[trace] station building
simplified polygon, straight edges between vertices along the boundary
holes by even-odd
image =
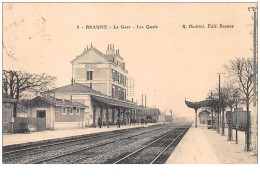
[[[54,98],[55,97],[44,96],[42,97],[38,96],[28,102],[29,111],[28,112],[28,117],[33,118],[43,118],[44,121],[43,126],[44,126],[43,130],[46,129],[56,129],[54,130],[60,129],[83,128],[84,126],[84,114],[86,106],[85,105],[75,101]]]
[[[105,55],[91,45],[91,47],[84,49],[84,52],[71,61],[72,67],[72,79],[71,84],[51,90],[44,92],[43,95],[50,96],[60,99],[64,99],[71,100],[72,102],[76,101],[86,106],[84,113],[84,126],[96,126],[99,116],[102,120],[102,124],[106,125],[109,124],[115,124],[119,118],[124,123],[130,123],[131,119],[137,119],[136,111],[145,109],[126,99],[127,91],[127,76],[128,72],[125,67],[125,63],[118,50],[114,50],[114,45],[108,45]]]
[[[71,61],[72,67],[72,81],[85,85],[93,89],[113,98],[120,100],[126,100],[127,90],[127,84],[128,78],[127,76],[128,72],[126,68],[124,60],[119,53],[119,49],[115,50],[113,45],[109,44],[107,47],[106,53],[104,54],[92,46],[88,50],[88,48],[84,50],[82,54],[78,55],[75,59]]]

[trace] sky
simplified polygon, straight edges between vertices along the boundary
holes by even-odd
[[[169,110],[173,109],[173,115],[183,116],[193,118],[195,113],[185,105],[185,98],[190,101],[200,101],[205,99],[210,90],[214,90],[218,83],[218,72],[224,72],[223,65],[228,63],[228,61],[237,57],[252,57],[253,39],[252,35],[253,27],[252,12],[248,12],[248,7],[256,6],[256,3],[73,3],[3,3],[3,69],[19,70],[34,73],[45,73],[57,77],[57,87],[70,84],[71,78],[71,61],[92,43],[95,48],[105,53],[108,44],[114,44],[115,48],[120,50],[120,54],[124,59],[130,77],[135,78],[135,95],[134,99],[141,103],[141,94],[147,94],[147,106],[155,106],[169,114]],[[106,25],[112,28],[104,29],[77,29],[77,25],[85,27],[85,25]],[[207,24],[218,24],[233,25],[235,28],[207,28]],[[204,25],[206,28],[188,28],[184,29],[182,25]],[[113,26],[130,26],[130,29],[113,29]],[[157,26],[157,29],[145,29],[146,25]],[[137,25],[145,27],[137,30]]]

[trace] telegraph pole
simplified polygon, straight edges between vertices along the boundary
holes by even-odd
[[[237,118],[237,98],[236,101],[236,112],[235,110],[236,116],[236,144],[238,144],[238,131]]]
[[[221,102],[224,102],[222,101],[221,92],[221,74],[225,74],[223,73],[218,73],[219,77],[219,89],[218,87],[219,93],[218,91],[219,95],[219,99],[218,114],[218,122],[217,126],[218,124],[217,132],[220,133],[220,128],[221,114]],[[223,114],[222,117],[222,135],[224,135],[224,125],[225,127],[224,120],[224,111],[222,113]],[[224,107],[222,108],[224,109]]]
[[[219,101],[218,114],[218,119],[217,128],[217,132],[220,133],[220,116],[221,106],[220,99],[221,101],[220,92],[220,87],[221,79],[220,81],[221,76],[220,78],[220,72],[219,75],[219,90],[218,88],[219,92],[218,91],[219,95]]]
[[[253,19],[254,23],[253,30],[253,103],[252,114],[253,112],[252,118],[252,122],[251,120],[247,120],[247,141],[246,143],[247,147],[247,151],[251,150],[250,149],[250,142],[252,143],[252,147],[253,151],[257,154],[258,146],[257,141],[258,143],[258,129],[257,131],[258,123],[258,106],[257,99],[258,101],[257,79],[258,81],[257,73],[258,51],[258,8],[257,6],[255,7],[248,7],[249,12],[251,9],[253,12]],[[252,137],[251,134],[251,127],[252,129]],[[252,139],[252,140],[250,139],[251,137]]]
[[[212,104],[211,106],[211,128],[213,131],[213,113],[214,109],[213,111],[214,108]],[[213,94],[211,90],[211,99],[213,103]]]

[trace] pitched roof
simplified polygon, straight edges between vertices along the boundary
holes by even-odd
[[[82,84],[76,83],[72,84],[71,84],[57,88],[47,91],[43,92],[44,93],[53,93],[57,92],[62,93],[69,93],[71,94],[84,93],[90,94],[105,95],[103,94],[102,93],[91,88]]]
[[[43,94],[48,93],[54,93],[59,92],[57,93],[75,94],[87,94],[91,95],[92,99],[93,97],[94,99],[109,105],[120,106],[129,108],[144,109],[144,108],[138,106],[134,103],[130,101],[126,100],[126,101],[115,99],[111,97],[93,89],[89,87],[82,84],[77,83],[73,83],[75,84],[72,84],[61,87],[47,91],[43,92]]]
[[[115,56],[111,55],[108,55],[104,54],[100,51],[94,47],[93,46],[91,47],[87,50],[85,51],[81,54],[77,56],[75,56],[77,57],[70,62],[73,63],[82,56],[92,50],[100,56],[104,58],[110,62],[113,62],[113,57]]]
[[[119,55],[121,54],[119,54],[110,55],[104,54],[100,51],[94,47],[93,46],[88,49],[89,50],[83,51],[83,53],[77,56],[75,56],[77,57],[70,62],[73,63],[79,58],[85,54],[92,50],[102,57],[109,61],[109,62],[113,62],[113,58],[116,56],[118,56],[121,60],[125,60]]]
[[[29,106],[34,103],[40,100],[41,101],[43,101],[51,105],[60,107],[64,106],[69,107],[71,107],[86,108],[88,106],[85,106],[85,105],[75,101],[76,102],[70,102],[72,101],[59,99],[52,97],[44,97],[38,96],[34,98],[29,101],[28,104]]]
[[[105,104],[107,104],[111,106],[118,106],[127,108],[138,109],[142,109],[142,108],[138,106],[134,103],[129,101],[124,101],[111,98],[107,97],[103,97],[94,95],[91,95],[91,98],[96,101],[101,102]]]

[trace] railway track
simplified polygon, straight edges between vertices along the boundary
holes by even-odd
[[[128,143],[136,141],[133,138],[135,137],[147,134],[147,133],[156,132],[161,129],[165,129],[163,128],[158,128],[156,129],[150,130],[132,135],[131,136],[123,137],[120,134],[121,138],[117,139],[118,140],[108,141],[103,143],[99,143],[88,147],[85,147],[71,151],[67,152],[57,155],[50,157],[37,160],[33,161],[25,162],[23,162],[27,164],[31,164],[50,163],[48,162],[54,163],[71,163],[69,164],[79,163],[87,159],[92,156],[96,156],[98,154],[96,153],[90,153],[88,152],[99,147],[105,146],[113,143],[120,142],[124,141],[124,144],[127,142]],[[102,153],[98,153],[100,154],[104,153],[103,151]],[[125,139],[126,140],[128,141],[125,142]],[[56,160],[59,159],[61,160]]]
[[[190,127],[191,125],[188,126],[175,129],[174,130],[163,135],[155,140],[136,150],[126,155],[122,158],[112,163],[115,164],[126,164],[137,163],[146,164],[163,163],[166,161],[168,157],[163,159],[163,155],[165,158],[165,154],[168,149],[173,146],[176,146],[180,140],[185,134]],[[150,151],[156,147],[156,144],[163,148],[159,151]],[[170,143],[168,138],[166,137],[170,136]],[[167,138],[166,141],[163,140]],[[168,155],[171,153],[170,151]]]
[[[120,130],[103,133],[101,133],[86,135],[78,137],[74,137],[67,139],[56,140],[52,142],[48,143],[40,143],[34,146],[29,146],[23,147],[20,149],[11,150],[5,151],[3,153],[3,163],[6,163],[12,160],[35,154],[38,154],[55,149],[54,146],[60,147],[61,145],[64,147],[75,145],[84,144],[86,144],[86,141],[89,141],[93,139],[109,139],[126,134],[129,134],[134,133],[142,129],[144,129],[143,127],[135,128],[127,130]],[[163,129],[162,127],[156,128],[154,128],[159,126],[152,126],[146,128],[148,132],[151,128],[152,129],[151,131],[158,129]]]
[[[59,140],[52,143],[46,143],[40,144],[36,146],[29,147],[3,152],[3,163],[8,162],[8,157],[5,156],[8,155],[12,157],[18,154],[18,161],[21,156],[22,157],[32,154],[32,159],[31,156],[28,160],[20,161],[18,163],[30,164],[51,163],[69,163],[73,164],[76,163],[80,163],[89,158],[92,158],[105,152],[104,148],[108,147],[112,148],[121,146],[129,144],[134,142],[142,137],[146,137],[146,135],[153,135],[153,132],[158,133],[158,131],[163,130],[167,127],[162,125],[160,126],[153,126],[145,128],[136,128],[128,130],[113,131],[107,133],[90,135],[86,135],[82,137],[63,140]],[[54,152],[41,155],[36,155],[43,152],[48,152],[49,147]],[[85,142],[86,140],[94,142],[98,142],[94,144],[89,144]],[[99,149],[104,151],[94,151]],[[180,125],[174,125],[175,128]],[[97,139],[102,141],[94,140],[92,139]],[[57,152],[55,152],[55,148],[57,148]],[[74,147],[73,145],[79,145]]]
[[[127,130],[121,130],[118,132],[113,132],[100,135],[93,136],[89,136],[84,138],[76,139],[72,139],[64,141],[45,144],[35,147],[29,147],[25,149],[15,150],[10,153],[14,153],[18,152],[22,154],[15,158],[14,159],[12,155],[11,160],[15,159],[19,159],[19,157],[22,157],[27,156],[31,154],[40,154],[38,153],[49,151],[40,148],[55,146],[58,146],[64,144],[66,144],[62,146],[65,148],[65,145],[68,146],[66,143],[70,144],[71,143],[79,145],[82,140],[83,140],[96,137],[99,139],[105,140],[106,139],[119,138],[119,140],[115,140],[118,141],[127,139],[131,139],[131,137],[139,136],[145,134],[155,131],[158,131],[165,128],[164,126],[159,126],[161,127],[155,126],[157,127],[153,126],[151,127],[143,128]],[[80,148],[73,151],[57,154],[48,158],[34,159],[29,160],[31,161],[23,161],[18,163],[42,163],[47,162],[53,160],[71,155],[80,153],[94,148],[108,144],[114,143],[115,141],[109,141],[108,143],[104,143],[102,142],[100,146],[99,144],[99,143],[94,145],[90,147],[85,143],[87,147]],[[39,152],[31,152],[27,153],[27,151],[32,151],[36,149],[40,149]],[[3,161],[4,163],[8,162],[8,158],[3,157]],[[145,130],[140,133],[137,132],[141,130]],[[126,136],[129,134],[135,134],[131,136]],[[68,162],[70,163],[74,163],[76,162],[70,161]],[[81,160],[85,160],[83,159],[79,159],[78,161]],[[24,152],[26,153],[21,153]]]

